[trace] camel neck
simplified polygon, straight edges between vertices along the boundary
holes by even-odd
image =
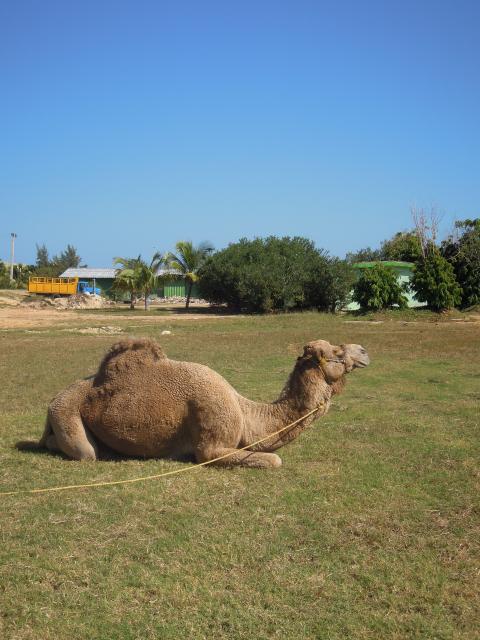
[[[318,406],[320,411],[307,417],[290,430],[283,433],[275,439],[259,446],[258,450],[271,451],[294,439],[318,417],[327,412],[333,388],[325,380],[323,371],[309,361],[298,361],[278,399],[271,404],[250,402],[244,399],[245,431],[243,440],[245,444],[259,438],[275,432],[292,422],[300,419]]]
[[[331,395],[331,391],[330,386],[325,379],[324,371],[310,360],[299,359],[296,364],[276,402],[284,404],[292,411],[308,412]]]

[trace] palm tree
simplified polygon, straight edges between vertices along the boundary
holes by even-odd
[[[145,311],[148,311],[148,297],[152,291],[156,288],[158,280],[158,269],[165,261],[165,257],[158,251],[153,257],[149,265],[145,262],[141,261],[137,270],[137,282],[139,290],[143,293],[144,299]]]
[[[148,296],[154,290],[157,283],[157,271],[165,259],[158,251],[153,257],[149,265],[142,259],[140,254],[137,258],[126,258],[118,257],[114,258],[114,264],[121,266],[117,271],[114,285],[117,290],[122,291],[127,291],[130,295],[130,309],[134,309],[136,301],[137,295],[141,293],[144,295],[145,303],[145,311],[148,307]]]
[[[113,263],[119,266],[116,272],[115,280],[113,285],[115,290],[124,292],[125,291],[130,294],[130,309],[134,310],[138,291],[138,268],[141,261],[141,257],[140,255],[136,258],[131,258],[115,257]]]
[[[165,256],[165,260],[169,267],[181,273],[186,280],[187,286],[186,309],[189,308],[190,301],[193,285],[198,279],[198,271],[213,250],[213,248],[210,243],[204,242],[195,247],[191,241],[180,241],[175,245],[176,253],[169,253]]]

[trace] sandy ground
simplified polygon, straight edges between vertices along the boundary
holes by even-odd
[[[162,324],[180,320],[191,321],[206,319],[213,319],[238,318],[238,315],[231,315],[211,313],[205,313],[206,303],[194,303],[189,313],[185,315],[183,303],[171,303],[164,305],[152,305],[151,310],[151,315],[123,313],[118,311],[114,312],[110,311],[89,313],[86,311],[78,312],[74,310],[49,308],[38,308],[18,305],[28,293],[23,291],[0,290],[0,330],[17,329],[31,329],[51,327],[56,327],[66,330],[72,329],[77,331],[89,325],[95,325],[88,330],[102,333],[102,329],[108,329],[108,333],[114,333],[115,327],[108,326],[98,329],[99,325],[108,325],[118,320],[123,322],[127,321],[136,325],[149,324]],[[464,318],[453,318],[442,322],[473,322],[480,325],[480,315],[472,313]],[[356,320],[345,320],[346,323],[358,323],[379,324],[384,321]],[[159,315],[155,311],[159,309],[170,311],[169,315]],[[196,309],[204,311],[202,313],[195,313]],[[143,310],[140,304],[137,310]],[[401,321],[405,324],[411,324],[407,321]]]
[[[75,326],[87,324],[108,324],[119,320],[123,321],[127,320],[136,324],[150,324],[170,322],[174,320],[183,320],[190,321],[202,319],[220,319],[237,316],[197,314],[193,311],[187,315],[174,312],[166,316],[158,315],[153,311],[151,316],[115,313],[92,313],[84,312],[78,313],[74,311],[49,309],[30,309],[16,306],[17,307],[0,308],[0,329],[36,328],[47,327],[62,327]]]
[[[205,313],[205,309],[209,307],[208,303],[194,302],[191,306],[191,312],[185,315],[183,302],[170,302],[166,304],[155,304],[150,307],[151,315],[122,313],[123,310],[127,311],[128,305],[116,305],[117,311],[113,312],[106,308],[105,313],[97,311],[90,313],[86,310],[79,313],[75,310],[65,309],[58,309],[54,307],[37,308],[20,304],[29,296],[28,292],[23,290],[0,290],[0,330],[13,329],[30,329],[50,327],[58,327],[63,329],[84,327],[90,324],[95,325],[110,324],[117,321],[128,321],[137,324],[161,324],[175,320],[184,320],[189,321],[210,318],[217,319],[229,317],[239,317],[212,313]],[[169,315],[158,315],[155,310],[169,310]],[[143,312],[143,305],[139,303],[136,308]],[[204,313],[195,313],[195,309],[201,309]]]

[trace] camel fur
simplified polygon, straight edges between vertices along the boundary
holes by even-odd
[[[293,440],[318,417],[327,413],[332,397],[341,391],[345,383],[345,375],[355,368],[367,366],[370,361],[366,352],[360,345],[332,345],[323,339],[307,343],[278,399],[271,404],[254,402],[242,396],[220,375],[206,366],[197,363],[176,361],[167,358],[160,346],[150,339],[125,339],[113,345],[102,361],[96,374],[89,378],[75,382],[56,396],[49,404],[45,431],[37,446],[60,451],[75,460],[96,460],[99,456],[99,448],[105,445],[117,453],[151,458],[193,455],[199,463],[227,454],[233,454],[215,463],[222,466],[279,467],[282,460],[273,451]],[[284,432],[246,450],[238,449],[269,435],[297,420],[318,406],[317,412]]]

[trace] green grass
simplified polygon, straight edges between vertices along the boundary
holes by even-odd
[[[370,351],[372,366],[351,375],[345,393],[336,400],[329,414],[289,446],[279,451],[284,463],[280,470],[222,469],[207,468],[159,481],[35,496],[0,497],[0,635],[10,640],[82,639],[277,638],[337,639],[392,638],[478,639],[480,576],[479,458],[480,343],[475,323],[352,323],[340,318],[307,313],[284,316],[167,321],[142,326],[115,320],[126,332],[156,337],[171,357],[198,361],[214,367],[250,398],[271,400],[277,395],[304,342],[321,337],[336,342],[360,342]],[[72,334],[52,327],[35,333],[13,330],[0,333],[2,393],[0,397],[0,490],[130,478],[182,467],[181,463],[165,460],[78,463],[45,453],[24,453],[12,448],[16,440],[40,435],[49,398],[70,382],[93,371],[102,354],[117,337]]]
[[[346,312],[346,315],[352,320],[362,320],[401,321],[418,322],[422,321],[427,322],[448,322],[454,320],[461,320],[468,321],[471,319],[469,313],[457,309],[453,309],[442,312],[436,312],[424,307],[417,308],[393,309],[388,309],[377,311],[367,311],[359,310]],[[472,307],[468,312],[476,310]]]
[[[102,315],[108,314],[113,316],[118,315],[126,315],[134,317],[137,316],[144,316],[169,315],[170,311],[165,308],[155,307],[150,307],[146,312],[143,305],[136,306],[134,310],[130,309],[129,305],[121,305],[117,303],[116,306],[97,308],[99,309],[76,309],[75,311],[79,316],[87,314]]]

